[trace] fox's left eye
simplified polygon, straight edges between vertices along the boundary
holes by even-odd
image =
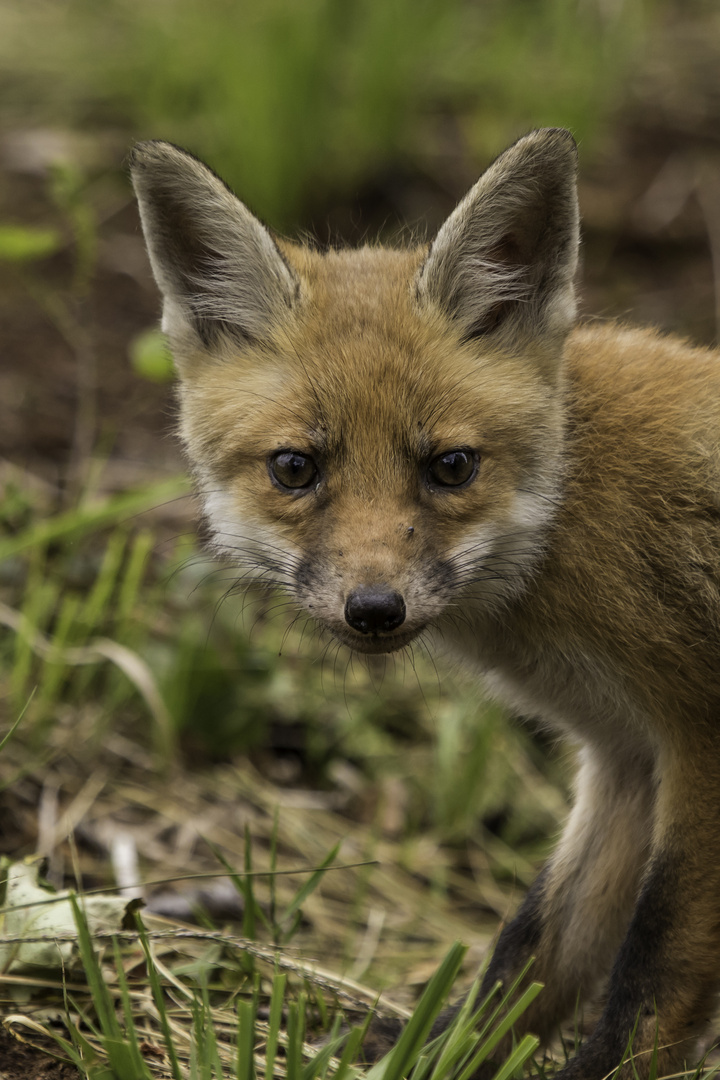
[[[476,471],[476,462],[475,455],[469,451],[459,449],[448,451],[439,455],[430,462],[427,472],[428,481],[432,486],[447,487],[458,487],[467,483],[473,478]]]
[[[284,490],[297,490],[309,488],[315,483],[318,475],[318,469],[312,457],[296,451],[282,451],[273,455],[268,462],[268,466],[271,477],[278,487]]]

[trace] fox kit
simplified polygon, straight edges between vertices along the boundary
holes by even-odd
[[[522,138],[491,165],[428,245],[399,250],[376,246],[320,253],[272,235],[205,165],[171,144],[150,141],[135,148],[132,171],[151,263],[165,302],[163,320],[180,374],[181,428],[218,549],[234,560],[239,572],[283,589],[339,641],[360,653],[389,653],[422,636],[472,664],[496,696],[580,746],[575,802],[557,849],[498,942],[484,984],[508,983],[533,955],[532,976],[547,985],[521,1023],[544,1039],[607,979],[603,1015],[562,1074],[564,1080],[599,1080],[620,1063],[632,1034],[635,1069],[648,1076],[655,1048],[659,1076],[691,1060],[713,1010],[720,976],[720,354],[647,330],[576,322],[573,285],[578,251],[575,144],[568,132],[548,128]]]

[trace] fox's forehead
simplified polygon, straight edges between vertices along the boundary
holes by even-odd
[[[185,434],[207,459],[212,456],[228,474],[238,460],[261,459],[281,448],[321,454],[338,465],[375,462],[370,472],[387,477],[413,462],[450,448],[467,447],[479,451],[509,440],[519,451],[543,417],[546,387],[528,357],[510,355],[487,342],[465,339],[453,318],[417,301],[415,282],[426,251],[372,248],[323,254],[285,244],[281,252],[300,281],[302,301],[263,345],[233,348],[215,363],[197,365],[196,376],[186,384]]]
[[[371,318],[376,315],[386,318],[389,305],[410,310],[414,292],[414,282],[428,250],[423,247],[396,249],[370,245],[359,249],[344,249],[321,252],[285,242],[281,247],[282,254],[301,280],[307,300],[315,309],[341,317],[342,313]]]
[[[352,442],[367,440],[370,430],[395,444],[418,447],[433,443],[438,427],[444,430],[444,439],[452,438],[478,418],[471,408],[462,418],[461,400],[478,381],[477,365],[460,346],[449,323],[419,310],[413,285],[426,251],[367,247],[361,250],[320,253],[292,248],[289,257],[304,286],[304,302],[293,331],[291,352],[285,356],[285,376],[292,385],[296,407],[303,409],[317,440],[327,442],[329,447],[350,449]]]

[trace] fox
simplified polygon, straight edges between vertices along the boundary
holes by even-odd
[[[129,163],[149,257],[163,301],[162,323],[179,373],[179,427],[217,550],[244,576],[283,591],[339,643],[360,654],[390,654],[420,640],[472,669],[491,696],[576,747],[577,772],[570,814],[554,852],[499,937],[480,989],[509,985],[534,956],[531,976],[545,987],[515,1027],[547,1042],[581,1002],[600,998],[599,1019],[558,1076],[564,1080],[600,1080],[620,1066],[622,1077],[672,1074],[697,1058],[712,1018],[720,976],[720,352],[651,329],[578,318],[576,297],[579,227],[576,142],[565,129],[547,128],[522,136],[490,165],[430,241],[319,250],[272,233],[204,163],[169,142],[138,143]]]

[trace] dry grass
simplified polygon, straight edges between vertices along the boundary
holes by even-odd
[[[0,758],[5,824],[15,832],[11,846],[16,851],[36,849],[48,858],[49,874],[57,883],[75,877],[80,892],[91,893],[93,883],[123,883],[126,897],[141,895],[148,903],[143,915],[155,961],[168,993],[168,1016],[183,1076],[192,1058],[198,986],[206,983],[212,991],[205,1004],[215,1032],[220,1059],[229,1070],[237,1038],[237,1002],[255,987],[262,1008],[269,1009],[273,971],[289,972],[292,1000],[304,993],[311,1018],[321,1029],[337,1011],[360,1020],[384,988],[380,1010],[404,1018],[454,940],[469,944],[456,992],[469,986],[504,917],[518,901],[521,885],[497,882],[491,855],[467,860],[468,846],[444,844],[430,832],[399,839],[383,832],[382,822],[393,818],[387,794],[363,793],[381,812],[357,821],[358,791],[338,782],[332,791],[314,791],[272,783],[247,758],[191,771],[177,759],[161,774],[151,751],[119,732],[109,733],[99,752],[93,745],[94,712],[68,709],[63,721],[51,731],[36,768],[28,768],[29,748],[16,734]],[[48,1027],[48,1019],[66,1011],[75,1023],[94,1009],[76,958],[54,971],[10,970],[0,975],[5,1001],[2,1010],[7,1029],[31,1045]],[[119,939],[138,1037],[153,1076],[171,1076],[143,951],[134,933]],[[292,926],[276,915],[291,906],[308,874],[337,846],[337,855],[316,889],[302,902],[302,919],[290,943],[277,950],[272,938]],[[232,889],[218,855],[242,877],[251,864],[253,900],[275,925],[275,936],[257,921],[253,941],[242,936],[244,899]],[[106,983],[119,1010],[121,993],[107,943],[98,938]],[[103,1037],[81,1024],[83,1036],[103,1061]],[[174,910],[189,919],[204,907],[201,928],[156,913]],[[528,880],[534,868],[517,856],[518,880]],[[495,851],[502,862],[516,858],[495,838]],[[255,1046],[256,1066],[261,1071],[265,1046]],[[264,876],[274,862],[280,874]],[[259,1039],[263,1031],[262,1011],[256,1030]],[[21,936],[33,939],[32,927]]]

